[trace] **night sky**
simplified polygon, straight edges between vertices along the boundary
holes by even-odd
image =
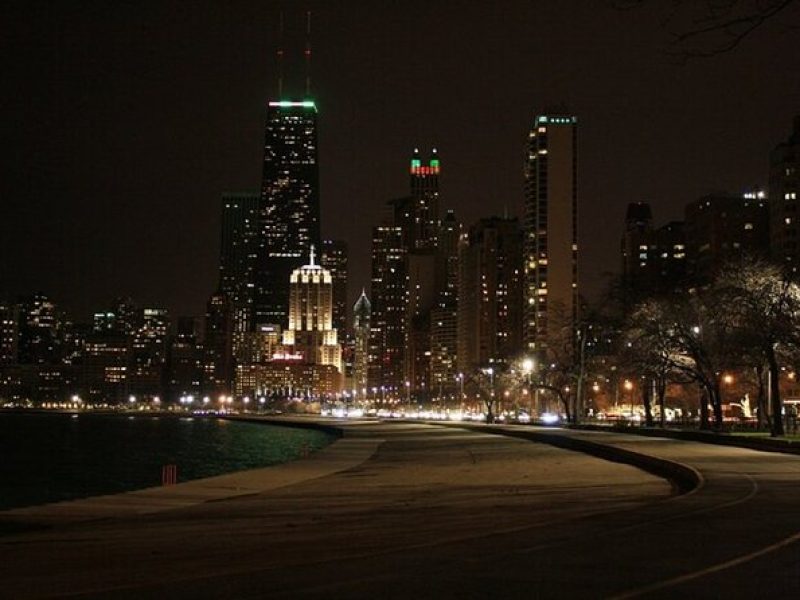
[[[654,0],[638,10],[621,11],[597,1],[460,2],[332,1],[322,2],[140,2],[6,3],[0,10],[0,71],[3,83],[0,247],[0,292],[20,294],[43,290],[82,320],[120,295],[130,295],[142,304],[168,307],[174,315],[200,314],[216,284],[219,247],[220,193],[260,188],[265,105],[277,93],[275,59],[280,7],[286,8],[286,53],[301,52],[304,9],[313,9],[313,95],[318,104],[323,235],[348,240],[351,250],[351,297],[368,281],[371,228],[384,214],[386,201],[408,192],[407,164],[412,147],[438,147],[442,161],[441,202],[468,224],[485,215],[522,212],[524,144],[535,111],[564,101],[579,118],[581,280],[589,294],[599,289],[605,271],[617,271],[619,238],[627,202],[651,201],[657,224],[681,217],[684,204],[707,192],[766,185],[769,149],[789,135],[793,116],[800,113],[800,52],[797,40],[798,5],[752,34],[732,52],[679,65],[668,55],[670,35],[662,23],[670,2]]]

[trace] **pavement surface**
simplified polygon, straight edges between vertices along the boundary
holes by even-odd
[[[633,467],[503,434],[526,435],[535,428],[504,426],[465,429],[438,425],[364,422],[346,424],[344,438],[310,457],[285,465],[124,495],[128,500],[94,499],[0,513],[0,525],[44,528],[0,536],[0,597],[243,598],[251,597],[388,598],[629,598],[719,598],[800,598],[800,457],[691,442],[587,431],[535,430],[537,436],[569,437],[683,464],[700,474],[700,486],[683,495],[665,480]]]

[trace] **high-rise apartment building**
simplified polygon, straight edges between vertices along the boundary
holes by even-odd
[[[408,284],[406,254],[402,228],[387,223],[373,228],[372,245],[372,313],[370,338],[369,388],[388,387],[396,393],[405,387],[405,364],[407,337]]]
[[[434,396],[439,397],[450,396],[457,386],[457,322],[459,267],[459,243],[462,233],[462,228],[451,209],[442,220],[438,235],[436,274],[437,300],[430,317],[430,379]]]
[[[317,130],[317,108],[313,100],[291,101],[280,100],[269,103],[266,120],[262,184],[259,213],[260,234],[255,282],[255,323],[260,324],[276,324],[284,327],[288,319],[289,281],[292,271],[303,264],[303,257],[311,245],[320,248],[320,211]]]
[[[253,308],[255,288],[255,271],[258,255],[259,218],[260,196],[258,192],[227,192],[222,195],[222,208],[219,277],[219,290],[229,296],[233,308],[234,330],[238,333],[249,331],[253,328]]]
[[[800,114],[794,118],[793,130],[788,139],[774,148],[770,155],[770,169],[769,184],[771,255],[774,261],[785,266],[788,272],[796,276],[800,271],[800,229],[798,225],[800,198]]]
[[[458,336],[457,356],[459,372],[473,373],[478,369],[505,363],[519,355],[523,348],[522,330],[524,277],[523,272],[523,234],[517,218],[493,217],[479,220],[462,239],[460,257],[459,295],[457,328]]]
[[[537,115],[529,135],[525,177],[526,210],[525,219],[525,304],[524,337],[527,350],[532,351],[546,350],[551,327],[561,330],[566,326],[574,326],[578,316],[578,170],[577,117],[560,110]]]

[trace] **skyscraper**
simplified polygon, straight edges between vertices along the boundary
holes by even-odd
[[[459,241],[462,235],[461,224],[456,218],[454,212],[450,209],[442,220],[439,230],[436,257],[436,280],[437,296],[436,303],[431,312],[430,327],[430,360],[431,382],[434,394],[438,397],[449,394],[455,389],[457,369],[457,321],[459,268]]]
[[[219,278],[219,290],[229,296],[232,305],[234,324],[234,329],[237,333],[251,331],[253,323],[253,308],[255,285],[254,278],[257,261],[259,226],[258,222],[260,201],[258,192],[227,192],[222,195],[222,207]]]
[[[437,151],[433,148],[427,165],[423,165],[419,150],[415,148],[412,156],[410,170],[410,186],[411,196],[410,221],[406,233],[406,243],[409,250],[426,249],[434,249],[437,242],[439,223],[439,186],[440,162]]]
[[[788,139],[774,148],[770,155],[770,172],[769,185],[771,253],[773,260],[785,267],[788,272],[796,276],[800,271],[800,238],[798,224],[798,209],[800,197],[800,114],[794,118],[793,130]]]
[[[525,218],[525,304],[524,337],[526,347],[530,352],[547,349],[550,324],[560,329],[576,322],[578,314],[578,183],[577,118],[561,110],[536,115],[529,135],[525,177],[526,211]],[[562,321],[557,324],[552,319]]]
[[[372,311],[371,304],[364,290],[354,305],[353,309],[354,319],[353,323],[355,348],[354,353],[353,385],[359,393],[368,386],[369,341],[371,325],[371,317]]]
[[[255,324],[276,324],[284,327],[287,321],[290,276],[293,270],[302,265],[303,257],[310,245],[320,248],[320,213],[317,135],[317,107],[312,100],[294,101],[281,100],[268,103],[265,133],[262,186],[259,211],[260,232],[255,284]]]
[[[336,368],[340,374],[343,372],[341,350],[336,330],[333,325],[333,279],[330,271],[315,263],[315,249],[311,246],[309,263],[294,270],[290,278],[290,294],[288,327],[283,333],[283,345],[289,347],[289,353],[302,355],[303,361],[308,364],[330,365]]]
[[[408,280],[406,268],[406,248],[403,242],[403,228],[388,224],[373,227],[372,248],[372,313],[370,339],[369,387],[387,386],[397,391],[404,387],[404,379],[407,336],[406,317],[407,313],[408,295],[407,290]]]

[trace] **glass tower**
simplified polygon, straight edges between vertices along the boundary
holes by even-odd
[[[271,101],[268,106],[265,135],[262,186],[259,211],[260,233],[256,274],[255,324],[275,324],[285,327],[288,319],[289,281],[292,271],[303,264],[303,257],[310,246],[320,247],[320,213],[317,135],[317,109],[314,101]]]

